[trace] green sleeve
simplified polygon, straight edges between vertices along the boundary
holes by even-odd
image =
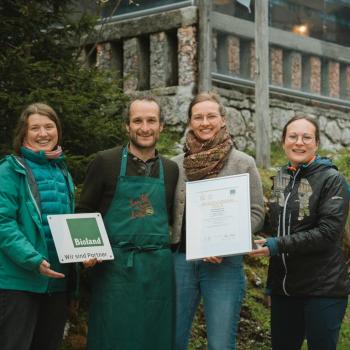
[[[44,258],[34,247],[27,236],[28,232],[25,233],[21,231],[17,221],[21,216],[24,210],[23,205],[20,211],[20,201],[26,200],[20,196],[19,189],[19,176],[13,172],[7,174],[3,171],[0,171],[0,250],[16,264],[28,270],[37,270]],[[35,230],[35,226],[34,222],[31,222],[29,232],[32,228],[32,234],[38,234]],[[27,215],[28,219],[30,219],[29,213]]]

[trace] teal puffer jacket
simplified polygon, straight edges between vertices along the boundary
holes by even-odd
[[[71,264],[60,264],[50,229],[48,222],[47,216],[51,214],[65,214],[73,212],[73,195],[69,185],[69,175],[66,168],[63,156],[56,159],[48,160],[43,152],[34,152],[26,148],[22,147],[21,152],[25,160],[25,163],[29,168],[34,178],[37,190],[39,194],[42,223],[48,250],[48,260],[53,270],[69,276]],[[67,290],[67,278],[61,279],[50,278],[47,292],[59,292]]]
[[[49,278],[42,276],[39,272],[39,265],[45,259],[51,262],[49,252],[41,208],[40,195],[32,171],[30,171],[27,163],[23,161],[23,158],[15,156],[8,156],[0,161],[0,289],[21,290],[42,293],[62,290],[62,286],[55,288],[54,285],[49,284]],[[72,213],[74,204],[73,199],[74,187],[70,176],[63,165],[62,170],[66,176],[68,187],[69,195],[71,199],[71,211]]]

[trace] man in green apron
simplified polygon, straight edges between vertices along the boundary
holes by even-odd
[[[174,289],[173,264],[169,243],[169,221],[171,217],[173,198],[178,176],[178,169],[175,163],[159,155],[155,147],[164,125],[159,104],[153,97],[147,96],[133,100],[129,105],[126,121],[126,129],[129,135],[129,145],[99,152],[89,168],[82,191],[78,208],[79,212],[101,212],[115,257],[114,261],[103,262],[94,266],[92,270],[90,311],[87,350],[169,350],[173,349]]]

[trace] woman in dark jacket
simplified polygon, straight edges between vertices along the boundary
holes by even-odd
[[[0,161],[0,350],[58,350],[61,343],[68,310],[67,305],[70,272],[74,265],[70,264],[60,265],[47,219],[48,214],[63,214],[72,213],[74,209],[74,186],[66,167],[60,145],[61,133],[60,122],[54,110],[46,104],[34,103],[24,110],[18,122],[14,142],[15,154],[6,157]]]
[[[304,338],[308,339],[308,350],[335,350],[350,291],[350,283],[344,256],[341,247],[342,237],[348,213],[348,197],[346,181],[328,159],[321,158],[316,154],[319,144],[319,127],[315,120],[307,115],[300,114],[288,121],[283,130],[282,145],[289,162],[287,166],[282,167],[273,180],[273,191],[269,206],[269,227],[273,237],[256,241],[261,247],[255,250],[251,255],[260,256],[271,256],[268,275],[268,288],[271,294],[271,317],[272,349],[277,350],[296,350],[301,348]]]

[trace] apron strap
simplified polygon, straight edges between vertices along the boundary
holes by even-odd
[[[162,161],[159,155],[159,179],[163,181],[164,183],[164,169]]]
[[[125,146],[122,151],[122,156],[120,172],[120,176],[123,177],[126,175],[126,171],[128,156],[128,151],[127,146]],[[160,157],[159,158],[159,179],[163,181],[164,183],[164,169],[163,164]]]
[[[120,171],[120,176],[123,177],[126,175],[126,171],[128,156],[128,152],[127,147],[126,145],[123,149],[122,154],[121,166]]]
[[[129,242],[121,242],[116,245],[112,246],[118,249],[120,249],[127,253],[128,253],[127,260],[127,266],[128,268],[132,268],[134,264],[134,257],[136,253],[155,251],[156,250],[169,249],[170,245],[168,244],[156,245],[151,244],[142,246],[136,246],[133,244]]]

